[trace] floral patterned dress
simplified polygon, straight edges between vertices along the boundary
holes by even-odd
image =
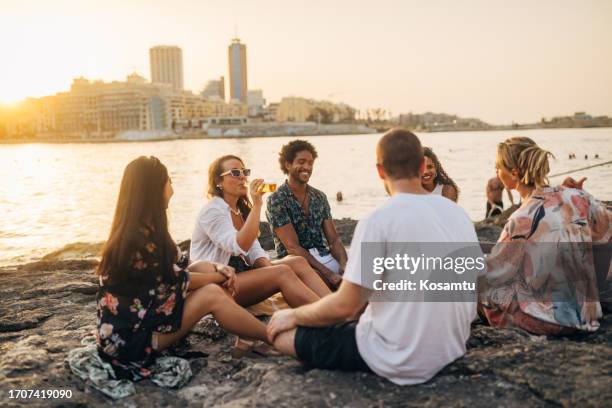
[[[140,230],[141,236],[141,243],[131,256],[131,264],[126,272],[130,276],[149,274],[155,284],[151,287],[131,285],[113,285],[106,279],[100,277],[100,286],[97,297],[97,331],[96,336],[99,355],[105,360],[111,363],[118,378],[136,380],[149,377],[153,374],[147,367],[154,363],[156,355],[152,342],[153,332],[166,333],[174,332],[180,329],[184,303],[189,283],[189,276],[185,269],[188,260],[184,256],[172,266],[176,281],[171,283],[164,281],[160,268],[158,249],[151,238],[151,229],[143,226]]]
[[[562,187],[549,187],[535,190],[532,194],[511,217],[487,260],[488,270],[482,281],[480,297],[482,311],[491,325],[499,327],[518,327],[536,334],[567,334],[577,330],[592,331],[597,330],[602,312],[599,299],[592,243],[610,244],[612,240],[612,212],[584,191]],[[612,270],[608,264],[606,271],[609,279]]]

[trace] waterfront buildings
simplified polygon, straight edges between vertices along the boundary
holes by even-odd
[[[269,103],[265,109],[264,108],[263,120],[268,122],[275,121],[276,121],[276,117],[280,103],[276,102],[274,103]]]
[[[400,114],[398,120],[400,126],[419,131],[437,131],[466,130],[474,129],[475,130],[481,130],[490,128],[492,126],[476,118],[462,118],[452,114],[440,113],[426,112],[422,114],[416,114],[410,113],[404,114]]]
[[[314,134],[318,131],[316,124],[329,124],[350,123],[355,119],[355,110],[347,105],[296,97],[283,98],[279,103],[273,103],[267,106],[262,90],[247,90],[247,75],[246,46],[235,37],[228,49],[230,78],[229,101],[225,101],[225,80],[222,76],[217,80],[209,80],[199,95],[183,89],[183,66],[181,48],[174,46],[156,46],[149,49],[151,81],[136,73],[128,75],[125,81],[105,82],[101,80],[90,80],[82,77],[74,79],[69,91],[50,96],[27,99],[17,109],[0,109],[0,138],[42,140],[139,140],[180,137],[183,132],[194,132],[195,136],[206,134],[210,127],[246,125],[250,116],[255,127],[243,134],[296,133]],[[334,128],[331,132],[347,132],[344,128]],[[295,122],[287,124],[257,123],[262,122]]]
[[[265,107],[266,101],[263,95],[262,90],[249,90],[247,95],[248,115],[250,117],[263,117],[265,112]]]
[[[309,99],[297,97],[286,97],[281,100],[276,109],[275,120],[279,122],[305,122],[310,115],[310,113],[314,110],[315,102]]]
[[[550,128],[565,127],[569,128],[578,127],[608,127],[612,126],[612,118],[607,116],[593,116],[584,112],[575,112],[573,116],[558,116],[548,120],[545,118],[542,119],[539,125],[546,128]]]
[[[74,79],[69,92],[64,92],[51,96],[40,98],[36,118],[36,127],[40,135],[58,135],[69,138],[79,135],[83,138],[93,137],[97,139],[104,138],[113,138],[117,132],[128,130],[150,131],[167,129],[171,120],[171,115],[167,108],[166,98],[172,93],[171,86],[166,84],[151,84],[138,74],[130,74],[124,82],[120,81],[107,82],[99,81],[91,81],[82,77]]]
[[[174,123],[188,124],[187,128],[198,128],[201,123],[205,123],[204,119],[211,118],[224,118],[233,117],[246,118],[248,113],[246,104],[234,101],[229,103],[220,100],[210,99],[205,99],[200,96],[185,92],[179,95],[174,95],[168,98],[170,107],[170,115]]]
[[[223,75],[217,80],[211,80],[207,82],[204,88],[200,94],[203,97],[210,100],[216,100],[225,101],[225,81]]]
[[[275,120],[279,122],[304,122],[308,121],[326,124],[349,122],[354,121],[356,110],[348,105],[340,103],[336,104],[329,101],[321,101],[299,97],[284,97],[275,109]]]
[[[247,91],[248,87],[247,82],[247,69],[246,48],[245,44],[240,43],[240,39],[234,38],[228,48],[230,88],[230,100],[236,100],[246,104],[247,102]]]
[[[170,84],[173,91],[181,91],[184,89],[183,82],[183,63],[182,50],[176,46],[154,46],[149,51],[150,58],[151,80],[153,84]]]
[[[149,137],[172,137],[172,132],[190,129],[201,129],[206,123],[234,123],[237,117],[240,123],[245,122],[248,112],[247,105],[239,102],[226,103],[220,99],[207,99],[188,91],[176,92],[170,84],[151,83],[141,76],[135,73],[128,76],[125,81],[104,82],[99,80],[92,81],[82,77],[74,79],[69,91],[37,99],[33,98],[26,100],[17,111],[0,113],[0,125],[2,136],[12,138],[26,138],[46,140],[93,140],[116,139],[121,133],[130,132],[134,138],[143,139]]]

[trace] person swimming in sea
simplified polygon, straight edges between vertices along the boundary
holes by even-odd
[[[488,180],[486,187],[486,195],[487,199],[486,208],[485,218],[500,215],[503,211],[504,206],[502,198],[503,194],[504,186],[501,180],[496,176]],[[509,199],[512,205],[514,205],[514,199],[510,191],[506,190]]]

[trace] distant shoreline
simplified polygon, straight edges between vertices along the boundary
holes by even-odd
[[[291,137],[315,137],[338,136],[354,136],[383,133],[392,127],[372,127],[377,133],[347,133],[325,134],[295,134],[273,135],[244,135],[202,136],[201,134],[187,135],[183,134],[176,137],[157,138],[153,139],[131,140],[107,139],[89,139],[85,140],[73,139],[0,139],[0,145],[29,144],[70,144],[74,143],[78,144],[121,143],[158,142],[181,140],[212,140],[268,138]],[[412,130],[417,133],[482,132],[509,131],[540,130],[573,129],[612,129],[612,126],[564,127],[554,127],[524,126],[516,128],[511,126],[501,126],[488,129],[444,129]]]
[[[73,143],[82,144],[93,143],[91,144],[110,143],[128,143],[151,142],[158,142],[184,140],[212,140],[268,138],[293,137],[314,137],[337,136],[355,136],[368,135],[377,133],[338,133],[336,134],[306,134],[284,135],[259,135],[237,136],[232,136],[228,135],[211,137],[207,136],[203,137],[199,136],[195,136],[162,138],[135,140],[105,139],[72,140],[58,139],[29,140],[13,139],[1,139],[0,144],[35,144],[39,143],[46,144],[69,144]]]

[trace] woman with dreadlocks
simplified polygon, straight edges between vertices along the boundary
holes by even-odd
[[[612,211],[581,188],[584,179],[578,182],[568,178],[562,186],[550,186],[548,180],[550,152],[539,147],[532,139],[525,137],[512,137],[498,144],[496,162],[497,175],[506,189],[518,191],[523,203],[510,217],[505,225],[498,241],[487,258],[487,272],[479,277],[479,310],[490,326],[504,328],[518,328],[537,335],[566,335],[581,331],[596,331],[603,312],[599,300],[605,300],[611,283],[612,265],[604,249],[600,250],[595,244],[601,244],[608,248],[612,241]],[[601,299],[597,290],[602,290]]]
[[[458,200],[459,188],[451,178],[447,175],[433,150],[428,147],[423,147],[424,153],[425,169],[421,177],[422,185],[426,190],[436,194],[441,195],[455,202]]]

